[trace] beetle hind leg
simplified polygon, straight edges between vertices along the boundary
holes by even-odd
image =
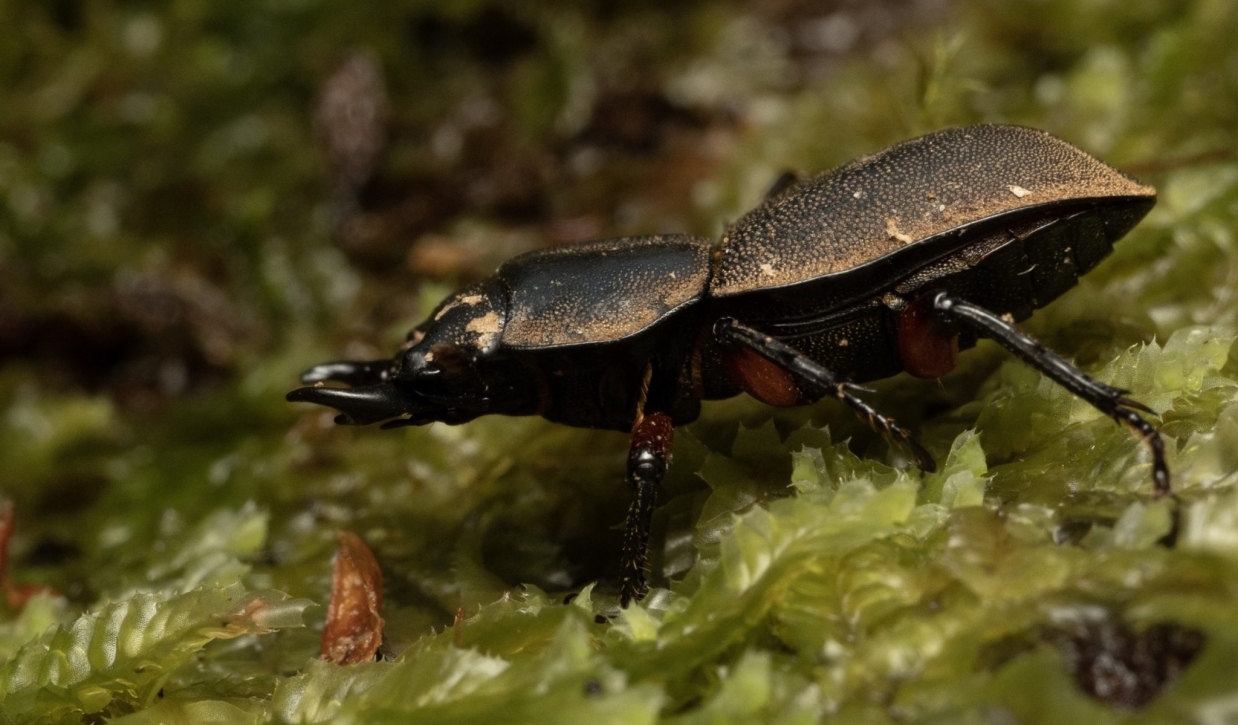
[[[673,429],[670,417],[663,413],[646,414],[634,428],[628,462],[628,484],[634,493],[627,517],[622,556],[622,572],[620,586],[620,603],[625,609],[631,601],[643,597],[647,590],[645,572],[648,561],[648,545],[652,518],[658,489],[670,461]]]
[[[983,308],[951,296],[945,292],[939,292],[933,298],[933,304],[938,313],[950,321],[967,326],[1001,344],[1025,362],[1119,423],[1125,425],[1148,446],[1151,452],[1155,496],[1172,495],[1163,439],[1156,427],[1142,417],[1139,412],[1154,413],[1148,407],[1126,396],[1126,392],[1095,380],[1018,329],[1014,324]]]
[[[830,394],[844,403],[873,429],[889,442],[906,448],[914,457],[918,467],[927,472],[935,472],[936,462],[911,433],[855,395],[861,388],[845,381],[800,351],[773,337],[745,325],[732,318],[723,318],[714,325],[714,336],[721,343],[733,345],[749,350],[814,390],[817,398]],[[768,395],[772,387],[758,380],[746,381],[758,397],[767,394],[773,403],[774,395]]]

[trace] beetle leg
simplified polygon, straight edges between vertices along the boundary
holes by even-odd
[[[645,572],[648,560],[648,544],[652,517],[658,489],[670,462],[673,431],[671,419],[662,412],[646,413],[634,429],[629,455],[627,480],[634,493],[627,517],[622,556],[622,573],[620,585],[620,603],[625,609],[631,600],[643,597],[647,590]]]
[[[1158,430],[1136,411],[1153,412],[1146,406],[1125,396],[1125,391],[1107,385],[1093,379],[1002,318],[983,308],[940,292],[933,297],[935,309],[948,319],[968,326],[998,342],[1031,366],[1038,370],[1119,423],[1124,424],[1149,447],[1152,454],[1152,466],[1155,496],[1172,494],[1168,469],[1164,456],[1164,444]]]
[[[301,373],[300,380],[303,384],[310,385],[320,382],[335,381],[357,386],[386,382],[392,365],[392,359],[369,361],[337,361],[316,365]]]
[[[747,348],[813,386],[821,389],[822,394],[831,394],[848,406],[875,431],[891,442],[905,447],[911,452],[920,468],[928,473],[936,470],[935,460],[909,432],[853,394],[862,388],[845,381],[800,351],[771,336],[762,333],[731,318],[722,318],[714,325],[714,335],[720,342],[736,344]]]

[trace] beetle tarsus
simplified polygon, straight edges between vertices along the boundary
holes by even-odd
[[[632,600],[642,598],[647,590],[645,572],[648,562],[648,545],[652,518],[658,490],[665,472],[669,465],[673,432],[671,420],[665,413],[646,413],[634,430],[628,461],[628,483],[634,492],[626,523],[621,563],[620,606],[626,608]]]
[[[915,438],[911,433],[897,424],[894,420],[883,415],[864,401],[850,393],[848,384],[841,384],[836,387],[835,396],[846,404],[868,423],[870,428],[887,440],[904,447],[911,452],[921,470],[931,473],[936,471],[936,463],[932,456]]]
[[[743,345],[817,389],[821,394],[831,394],[849,407],[876,432],[895,445],[901,445],[911,452],[919,468],[930,473],[936,471],[936,461],[911,434],[891,418],[884,415],[855,395],[851,391],[864,389],[839,379],[835,374],[801,352],[777,339],[745,325],[732,318],[722,318],[714,325],[714,335],[720,342]]]
[[[1171,487],[1168,468],[1164,456],[1164,442],[1158,431],[1153,425],[1128,407],[1134,407],[1123,404],[1117,407],[1112,415],[1116,420],[1127,425],[1129,429],[1147,445],[1152,455],[1153,482],[1154,482],[1153,494],[1157,499],[1166,496],[1176,497]],[[1140,406],[1140,410],[1146,410],[1145,406]]]
[[[1172,494],[1164,443],[1159,431],[1138,413],[1156,414],[1149,407],[1128,397],[1125,391],[1096,381],[1006,320],[984,308],[953,297],[945,292],[939,292],[934,298],[934,308],[950,321],[966,325],[1001,344],[1025,362],[1062,386],[1117,422],[1125,425],[1147,445],[1152,455],[1153,493],[1158,497]]]
[[[1134,400],[1125,396],[1126,391],[1119,391],[1123,394],[1116,401],[1118,406],[1131,409],[1149,414],[1156,415],[1155,411],[1139,401]]]

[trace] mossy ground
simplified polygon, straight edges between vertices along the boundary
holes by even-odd
[[[1231,353],[1238,331],[1238,11],[1229,0],[1078,0],[851,3],[717,2],[590,4],[236,2],[86,3],[0,4],[0,484],[18,512],[12,576],[55,588],[0,619],[0,722],[846,722],[1228,722],[1238,716],[1238,362]],[[1102,266],[1027,324],[1033,334],[1158,411],[1180,501],[1151,501],[1148,455],[1129,434],[994,347],[981,344],[943,381],[882,381],[871,399],[917,430],[944,470],[923,477],[834,403],[779,412],[742,399],[707,405],[701,421],[680,431],[655,530],[653,594],[608,623],[624,501],[625,437],[512,418],[394,432],[333,427],[329,415],[284,404],[299,368],[330,357],[384,355],[439,296],[517,250],[577,237],[679,230],[715,236],[784,168],[819,170],[944,124],[1017,122],[1050,130],[1159,187],[1160,204]],[[386,575],[387,661],[340,668],[315,659],[337,528],[355,530],[373,546]],[[386,148],[373,175],[323,151],[313,121],[318,88],[357,49],[386,74]]]

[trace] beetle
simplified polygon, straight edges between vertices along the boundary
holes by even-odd
[[[987,336],[1135,433],[1150,449],[1154,496],[1171,492],[1162,438],[1141,413],[1153,412],[1120,390],[1094,380],[1014,326],[1066,291],[1153,208],[1157,191],[1046,132],[1018,126],[984,125],[940,130],[807,179],[782,178],[760,205],[727,228],[719,243],[688,235],[659,235],[595,241],[529,252],[502,264],[494,275],[443,300],[391,360],[327,362],[308,369],[287,399],[336,408],[336,423],[391,428],[437,422],[460,424],[486,414],[537,415],[566,425],[631,432],[627,479],[632,492],[622,552],[621,606],[644,595],[649,528],[658,487],[669,463],[673,428],[698,418],[701,402],[746,393],[771,406],[797,406],[836,396],[893,443],[907,447],[922,470],[936,470],[933,458],[906,429],[858,397],[859,384],[905,371],[921,378],[942,377],[980,336]]]

